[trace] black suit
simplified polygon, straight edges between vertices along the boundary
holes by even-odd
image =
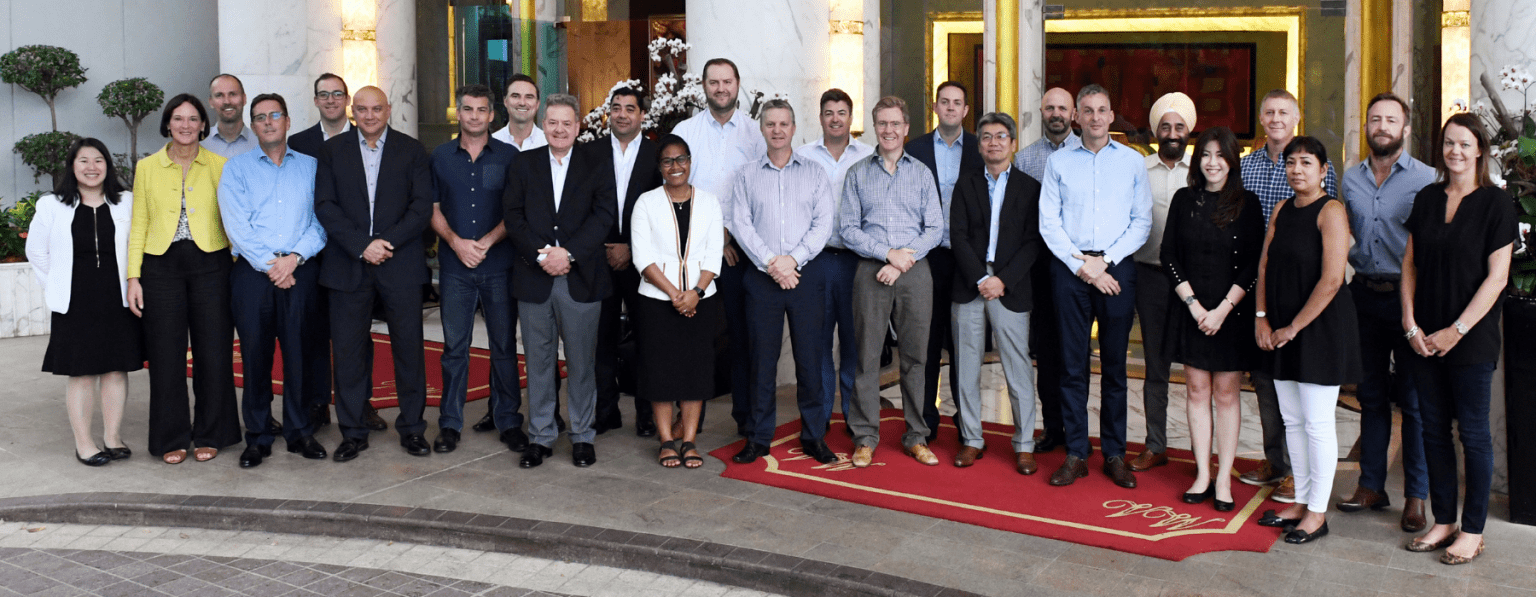
[[[933,281],[933,313],[930,325],[925,372],[924,418],[930,430],[930,441],[936,436],[939,428],[939,413],[936,405],[941,364],[940,350],[948,350],[952,362],[955,354],[951,329],[950,302],[956,261],[950,248],[939,246],[929,252],[927,257]],[[984,166],[979,149],[979,140],[973,133],[962,131],[961,144],[961,159],[956,186],[969,175],[982,173]],[[907,143],[904,151],[928,167],[934,178],[936,186],[941,188],[934,147],[936,131],[932,131]],[[958,383],[951,373],[950,386],[952,396],[958,395]],[[950,217],[951,206],[945,205],[946,226]]]
[[[1043,242],[1039,229],[1039,201],[1041,186],[1039,182],[1011,165],[1000,214],[996,254],[999,259],[992,264],[993,274],[1003,282],[1006,291],[999,301],[1009,310],[1015,312],[1029,312],[1033,305],[1031,272]],[[974,173],[960,177],[955,190],[951,214],[951,239],[956,266],[951,298],[954,303],[968,303],[980,296],[976,281],[987,275],[987,251],[990,240],[991,208],[987,181],[984,173]]]
[[[362,439],[369,433],[362,418],[372,391],[372,344],[369,331],[374,302],[381,301],[390,332],[400,413],[394,425],[402,436],[424,432],[425,380],[422,331],[421,286],[429,280],[421,238],[432,213],[433,193],[429,156],[418,140],[390,128],[382,139],[382,154],[371,213],[366,172],[360,147],[361,133],[355,128],[324,142],[316,177],[316,216],[328,234],[320,275],[321,286],[331,289],[331,325],[338,392],[337,416],[344,437]],[[377,266],[364,262],[361,256],[374,239],[384,239],[394,246],[393,256]]]
[[[621,340],[621,313],[626,305],[632,306],[627,310],[633,314],[633,301],[638,294],[640,273],[631,265],[621,270],[610,270],[615,290],[612,296],[604,300],[599,327],[596,356],[597,397],[595,426],[600,429],[622,427],[622,419],[618,409],[619,391],[618,346]],[[634,164],[625,188],[616,190],[623,198],[623,207],[605,242],[629,245],[630,241],[629,224],[637,198],[642,194],[661,186],[662,180],[658,165],[659,151],[655,142],[640,136],[633,143],[639,143]],[[612,138],[606,135],[580,147],[588,153],[593,163],[605,164],[610,171],[614,168]],[[652,411],[650,401],[635,398],[636,421],[650,421]]]
[[[326,141],[321,123],[317,123],[311,127],[290,136],[288,140],[288,146],[296,152],[318,159]],[[353,129],[349,129],[338,137],[348,133]]]

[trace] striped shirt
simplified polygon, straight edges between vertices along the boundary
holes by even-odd
[[[849,249],[867,258],[884,262],[890,249],[909,248],[915,251],[914,259],[922,259],[942,241],[944,218],[938,189],[933,176],[925,165],[905,153],[897,160],[894,174],[886,170],[879,152],[851,167],[845,182],[840,218],[841,234]]]
[[[1294,196],[1295,192],[1290,188],[1286,177],[1283,157],[1279,160],[1271,161],[1266,146],[1251,152],[1240,159],[1240,169],[1244,187],[1259,197],[1267,227],[1273,208],[1279,203]],[[1324,180],[1324,190],[1327,196],[1339,197],[1335,172],[1330,161]]]
[[[1048,137],[1043,136],[1035,142],[1016,153],[1013,166],[1039,181],[1043,180],[1044,173],[1047,161],[1051,154],[1061,149],[1068,149],[1081,146],[1081,139],[1075,132],[1070,132],[1061,144],[1053,144]]]
[[[783,168],[776,167],[766,154],[755,162],[743,166],[733,177],[729,201],[732,205],[728,212],[732,216],[724,223],[737,243],[758,268],[766,271],[768,260],[779,255],[788,255],[796,261],[797,267],[803,267],[824,248],[832,229],[835,200],[824,168],[811,161],[791,152],[790,158]]]

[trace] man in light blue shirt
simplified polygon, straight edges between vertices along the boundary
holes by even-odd
[[[325,448],[315,441],[304,399],[308,383],[329,383],[329,379],[307,379],[308,359],[329,359],[329,353],[312,354],[303,337],[313,327],[319,305],[318,262],[309,262],[325,247],[326,235],[314,214],[314,188],[317,160],[289,149],[286,142],[290,121],[285,100],[277,94],[257,95],[251,106],[251,118],[261,143],[261,149],[236,156],[225,164],[218,191],[221,218],[236,261],[231,274],[231,304],[234,324],[239,334],[244,377],[242,405],[247,445],[239,460],[242,468],[258,467],[269,454],[276,435],[281,432],[290,452],[301,452],[305,458],[322,459],[327,456]],[[280,431],[271,427],[272,373],[274,342],[281,342],[283,365],[283,426]]]
[[[208,103],[212,112],[213,126],[210,134],[200,143],[203,147],[225,158],[232,158],[258,148],[259,144],[256,135],[244,123],[242,112],[246,104],[246,97],[242,82],[235,75],[221,74],[210,80],[210,93]]]
[[[1142,154],[1109,138],[1109,125],[1115,120],[1107,90],[1091,83],[1077,94],[1077,112],[1083,146],[1051,154],[1044,175],[1040,205],[1040,233],[1055,259],[1052,280],[1061,332],[1061,346],[1065,364],[1063,410],[1068,456],[1049,484],[1062,487],[1087,474],[1086,460],[1090,454],[1087,414],[1091,330],[1096,319],[1102,368],[1100,425],[1103,472],[1121,487],[1134,488],[1137,481],[1124,460],[1127,404],[1126,351],[1134,318],[1136,271],[1131,257],[1146,241],[1150,232],[1152,198]]]

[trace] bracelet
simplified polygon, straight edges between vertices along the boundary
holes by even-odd
[[[1224,302],[1225,301],[1235,309],[1237,308],[1237,305],[1233,302],[1227,297],[1223,297]]]
[[[1405,334],[1404,338],[1410,340],[1416,336],[1420,332],[1420,328],[1415,325]]]

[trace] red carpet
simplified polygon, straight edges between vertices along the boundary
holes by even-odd
[[[942,463],[929,468],[903,453],[899,438],[905,427],[900,410],[882,411],[881,440],[872,467],[855,470],[847,460],[854,448],[841,419],[835,419],[825,440],[840,457],[837,463],[822,465],[800,453],[798,420],[778,427],[770,455],[746,466],[729,460],[744,445],[740,440],[710,453],[728,464],[723,476],[857,503],[1009,531],[1178,561],[1195,554],[1223,550],[1268,551],[1281,532],[1254,524],[1264,510],[1284,506],[1266,500],[1272,489],[1232,482],[1237,510],[1227,513],[1215,512],[1210,501],[1197,505],[1184,504],[1180,498],[1196,475],[1189,451],[1169,449],[1170,464],[1137,475],[1137,489],[1121,489],[1101,473],[1102,460],[1096,452],[1088,461],[1090,475],[1067,487],[1049,487],[1047,480],[1066,458],[1063,450],[1038,456],[1039,470],[1034,476],[1020,476],[1014,469],[1011,427],[985,423],[987,454],[971,468],[959,469],[951,464],[959,447],[955,428],[946,424],[933,448]],[[1239,459],[1235,465],[1238,474],[1259,466],[1257,461]],[[1135,443],[1129,447],[1131,457],[1143,447]]]
[[[387,334],[374,333],[373,395],[370,400],[375,408],[390,408],[398,405],[396,395],[390,339]],[[470,354],[467,402],[487,398],[490,394],[490,350],[471,347]],[[424,344],[425,368],[427,391],[427,407],[439,406],[443,387],[441,364],[440,360],[445,346],[441,343],[427,340]],[[283,393],[280,345],[274,356],[273,379],[273,390],[277,395]],[[237,339],[234,345],[234,374],[236,387],[244,387],[243,364]],[[518,370],[520,387],[527,387],[527,375],[524,355],[518,354]],[[562,378],[566,376],[565,363],[561,360],[559,373]],[[192,376],[191,357],[189,349],[187,376]]]

